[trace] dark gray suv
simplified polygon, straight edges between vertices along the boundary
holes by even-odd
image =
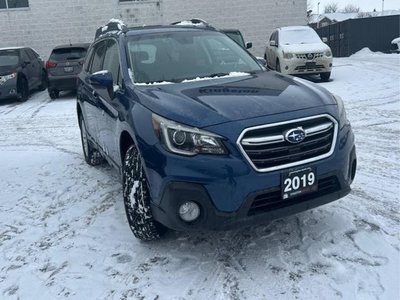
[[[76,90],[77,75],[81,72],[82,66],[84,62],[87,50],[91,44],[84,44],[77,44],[63,45],[55,47],[52,52],[49,59],[46,64],[46,68],[48,72],[49,81],[49,85],[48,89],[49,95],[53,100],[59,97],[59,91]]]
[[[47,83],[47,74],[43,62],[37,53],[30,48],[19,47],[17,48],[4,48],[0,49],[0,100],[10,98],[15,98],[21,101],[26,101],[29,97],[30,91],[37,88],[40,90],[46,89]]]

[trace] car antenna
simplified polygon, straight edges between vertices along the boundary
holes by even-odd
[[[69,40],[69,43],[71,47],[72,45],[71,40]]]

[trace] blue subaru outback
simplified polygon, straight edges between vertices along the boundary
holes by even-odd
[[[99,35],[91,46],[83,69],[78,79],[77,110],[85,160],[90,165],[100,164],[105,160],[119,170],[122,178],[124,204],[130,227],[137,238],[144,240],[155,240],[168,228],[176,230],[225,229],[261,223],[316,207],[341,198],[348,194],[356,171],[356,156],[353,133],[341,99],[315,84],[267,70],[251,55],[226,35],[209,26],[195,26],[185,23],[168,26],[148,26],[137,28],[127,28],[117,23],[100,29]]]

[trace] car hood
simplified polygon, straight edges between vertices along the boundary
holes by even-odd
[[[321,42],[322,43],[302,44],[301,44],[281,45],[283,51],[285,52],[294,53],[307,53],[322,52],[326,51],[330,49],[329,46]]]
[[[258,74],[238,77],[206,80],[184,83],[147,86],[139,86],[136,91],[142,104],[155,113],[171,120],[200,128],[227,122],[253,118],[329,105],[336,104],[331,94],[321,87],[301,79],[285,76],[269,70]]]
[[[0,66],[0,76],[4,75],[8,75],[13,73],[16,72],[17,68],[16,66]]]

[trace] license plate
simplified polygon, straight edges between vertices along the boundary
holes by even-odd
[[[315,67],[316,63],[317,62],[306,62],[306,66],[307,68],[311,68]]]
[[[64,72],[68,73],[73,72],[73,67],[64,67]]]
[[[318,183],[316,169],[311,167],[301,168],[303,169],[294,170],[288,173],[282,174],[281,180],[282,194],[282,198],[284,200],[310,193],[318,191]]]

